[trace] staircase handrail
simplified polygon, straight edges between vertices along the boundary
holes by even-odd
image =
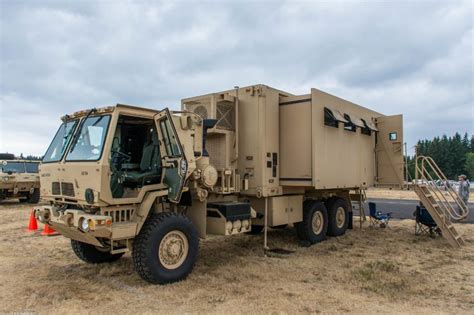
[[[430,175],[429,168],[434,173],[437,180],[443,181],[445,183],[449,183],[446,177],[434,160],[428,156],[417,156],[415,165],[416,173],[416,182],[419,179],[426,181],[426,185],[430,191],[434,194],[442,207],[443,212],[448,213],[452,220],[458,221],[466,218],[469,213],[469,209],[459,195],[450,185],[446,185],[446,191],[454,202],[456,203],[458,210],[453,208],[450,202],[434,182],[435,179]],[[426,166],[427,164],[429,170]]]

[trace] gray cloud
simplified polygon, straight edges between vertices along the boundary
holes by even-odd
[[[297,94],[307,94],[312,86],[387,114],[405,113],[406,140],[411,147],[417,139],[456,131],[474,133],[473,74],[473,4],[468,1],[443,2],[439,1],[348,3],[262,1],[258,2],[224,2],[84,1],[1,1],[0,151],[43,154],[55,132],[61,115],[84,108],[121,102],[145,106],[178,108],[180,98],[257,83],[263,83]]]

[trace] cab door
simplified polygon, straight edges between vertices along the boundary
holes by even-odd
[[[376,147],[376,159],[377,185],[382,186],[397,186],[402,187],[404,184],[404,168],[403,131],[403,115],[394,115],[392,116],[381,116],[376,119],[377,129],[378,129]]]
[[[160,149],[162,156],[162,167],[164,171],[163,180],[164,184],[168,186],[168,198],[170,202],[179,203],[187,175],[188,164],[171,116],[168,107],[158,113],[155,117],[155,121],[160,140]]]

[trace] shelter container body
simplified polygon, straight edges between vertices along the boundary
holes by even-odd
[[[262,85],[257,85],[182,100],[183,110],[193,111],[205,118],[218,119],[216,127],[208,131],[207,146],[212,164],[217,167],[220,174],[230,173],[234,174],[234,167],[242,183],[240,194],[263,197],[316,190],[349,189],[362,188],[378,185],[398,186],[403,185],[403,128],[401,115],[387,116],[318,90],[313,88],[310,94],[297,96]],[[224,181],[221,189],[234,189],[225,185],[225,176],[221,177]]]

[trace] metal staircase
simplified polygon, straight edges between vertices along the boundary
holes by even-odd
[[[436,185],[435,181],[440,180],[444,183],[448,182],[445,175],[431,157],[421,156],[416,157],[416,178],[414,188],[420,200],[429,212],[439,228],[441,229],[443,237],[454,247],[460,247],[465,244],[464,240],[454,227],[453,222],[462,220],[466,218],[469,212],[467,205],[463,201],[455,190],[450,186],[445,190]]]

